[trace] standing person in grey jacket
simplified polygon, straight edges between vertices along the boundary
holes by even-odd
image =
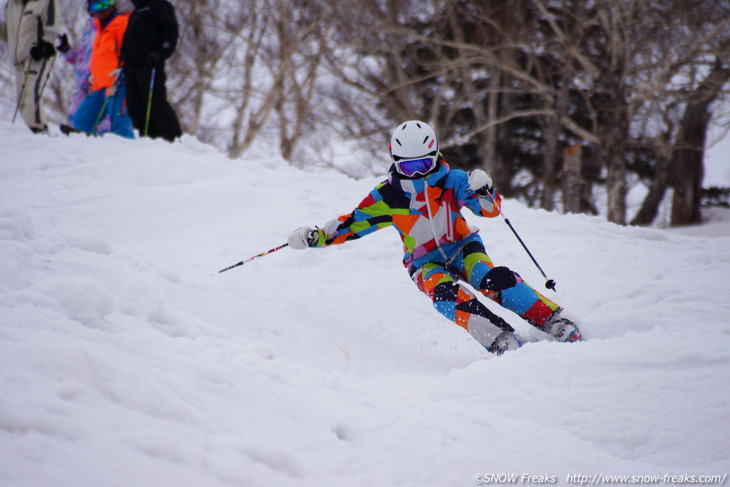
[[[34,133],[47,133],[47,125],[41,103],[42,94],[49,77],[56,53],[55,42],[60,39],[59,50],[68,50],[68,41],[66,36],[61,34],[58,24],[58,13],[56,0],[8,0],[5,9],[6,31],[11,62],[16,66],[16,78],[17,100],[16,113],[20,112],[25,122]]]

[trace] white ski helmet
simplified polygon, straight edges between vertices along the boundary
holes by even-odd
[[[397,127],[393,133],[390,145],[390,153],[394,163],[402,159],[410,159],[417,158],[429,155],[437,156],[439,149],[439,143],[434,131],[427,123],[417,120],[405,121]]]

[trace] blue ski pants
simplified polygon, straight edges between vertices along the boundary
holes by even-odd
[[[110,132],[114,133],[122,137],[133,139],[135,138],[132,124],[126,108],[125,94],[125,90],[123,86],[119,86],[113,96],[106,97],[106,89],[103,89],[91,92],[79,107],[73,117],[73,127],[78,130],[91,134],[97,135],[95,124],[102,120],[108,115],[111,122]]]

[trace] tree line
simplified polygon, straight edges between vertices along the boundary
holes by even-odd
[[[239,158],[259,140],[276,141],[276,151],[294,164],[322,163],[321,149],[336,137],[369,147],[373,158],[383,158],[390,132],[400,121],[416,118],[430,122],[438,132],[446,159],[458,168],[486,168],[502,193],[547,210],[596,213],[604,205],[607,220],[620,224],[653,224],[664,201],[671,200],[671,225],[701,222],[703,162],[710,129],[728,126],[728,113],[722,112],[730,94],[730,3],[725,0],[478,0],[174,0],[182,31],[178,50],[168,67],[170,98],[178,110],[185,131]],[[49,86],[52,107],[60,116],[72,91],[70,76],[54,76]],[[67,0],[67,24],[79,35],[85,23],[83,11],[72,0]],[[638,185],[646,188],[639,210],[629,214],[627,192]],[[4,70],[0,78],[11,79]]]
[[[356,65],[348,82],[374,95],[390,121],[415,116],[434,121],[446,147],[468,167],[485,166],[503,193],[519,197],[550,211],[556,205],[556,193],[561,189],[563,207],[570,211],[596,211],[592,191],[597,184],[605,188],[608,221],[644,225],[652,223],[666,194],[671,191],[671,224],[678,225],[702,221],[700,210],[704,151],[713,119],[712,108],[727,99],[730,74],[730,3],[717,0],[672,0],[657,2],[622,0],[481,0],[447,0],[430,2],[351,0],[340,12],[359,8],[355,28],[343,29],[344,44],[356,46],[359,54],[373,61]],[[627,193],[632,182],[643,182],[649,189],[636,215],[627,215]]]

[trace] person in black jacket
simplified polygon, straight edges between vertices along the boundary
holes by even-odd
[[[125,79],[128,110],[134,126],[142,136],[159,137],[171,142],[183,134],[176,112],[167,100],[165,62],[175,52],[179,29],[174,8],[168,0],[132,0],[135,9],[130,16],[128,25],[123,40],[121,54]],[[151,85],[152,73],[156,74]],[[149,96],[151,87],[151,101]]]

